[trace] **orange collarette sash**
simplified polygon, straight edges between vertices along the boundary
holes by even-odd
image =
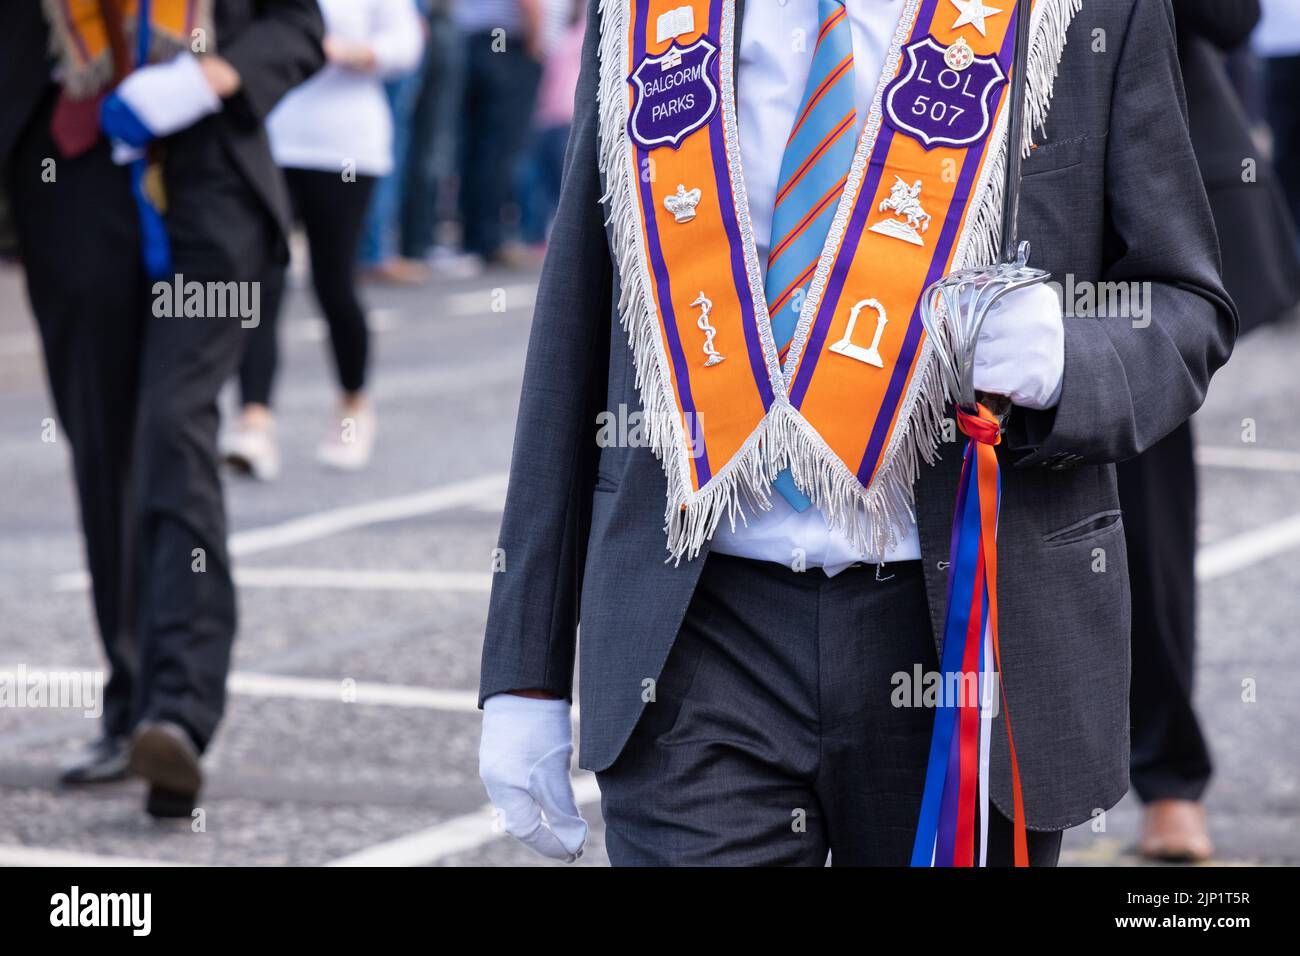
[[[733,64],[735,0],[605,0],[601,9],[600,162],[620,284],[620,309],[637,369],[647,436],[669,479],[665,519],[670,559],[694,558],[724,516],[744,518],[742,503],[768,508],[773,478],[785,468],[833,526],[848,531],[857,546],[880,555],[912,519],[912,488],[921,460],[934,461],[945,406],[943,387],[919,318],[918,303],[929,284],[955,269],[993,261],[1000,222],[1007,83],[1014,57],[1015,6],[971,21],[946,0],[906,0],[791,347],[782,366],[775,349],[750,220],[737,133]],[[1039,0],[1033,11],[1033,44],[1046,77],[1030,77],[1031,116],[1041,121],[1073,0]]]

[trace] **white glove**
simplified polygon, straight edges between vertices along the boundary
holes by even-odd
[[[501,814],[505,831],[542,856],[572,862],[581,855],[588,828],[577,807],[569,771],[573,750],[570,706],[567,700],[534,699],[501,692],[485,700],[480,751],[480,773],[490,799]]]
[[[150,138],[161,138],[186,128],[221,109],[221,100],[209,85],[196,57],[183,51],[168,62],[142,67],[126,77],[101,106],[101,125],[109,137],[136,147],[144,146]]]
[[[1059,402],[1064,372],[1064,338],[1062,306],[1051,284],[1039,284],[1008,294],[991,309],[981,329],[976,348],[974,368],[974,384],[977,390],[1009,397],[1015,405],[1041,410],[1053,407]]]

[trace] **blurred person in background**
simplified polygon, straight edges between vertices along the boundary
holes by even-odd
[[[420,284],[429,278],[428,270],[422,264],[409,262],[398,254],[397,239],[401,211],[404,205],[405,171],[413,127],[415,103],[420,91],[422,68],[418,66],[388,79],[383,84],[393,122],[392,170],[376,182],[361,238],[358,259],[362,280],[403,285]],[[428,18],[429,0],[411,0],[421,18]]]
[[[217,448],[219,388],[238,364],[245,318],[256,320],[256,281],[271,263],[287,260],[288,205],[264,134],[263,119],[282,95],[322,65],[322,21],[314,0],[152,0],[145,24],[134,0],[66,0],[60,4],[10,3],[0,42],[0,158],[54,404],[71,449],[96,617],[108,663],[102,733],[62,776],[68,785],[119,779],[132,770],[149,781],[146,809],[156,816],[190,816],[202,783],[200,759],[221,720],[236,620]],[[252,316],[245,315],[246,296],[238,291],[240,315],[205,304],[217,289],[229,296],[231,288],[252,294]],[[208,291],[177,310],[171,282]]]
[[[1131,773],[1133,786],[1146,808],[1137,851],[1150,859],[1193,862],[1208,859],[1213,851],[1202,800],[1213,771],[1209,748],[1193,705],[1197,485],[1192,424],[1188,421],[1142,454],[1117,465],[1132,592]],[[1254,147],[1248,115],[1229,78],[1225,56],[1245,44],[1261,15],[1258,0],[1174,0],[1180,62],[1186,89],[1191,139],[1219,233],[1225,285],[1239,308],[1241,333],[1282,316],[1300,300],[1300,267],[1290,237],[1295,233],[1273,171]],[[1256,160],[1252,175],[1245,175],[1246,160]]]
[[[547,0],[547,14],[562,14],[558,28],[549,39],[533,124],[532,142],[520,176],[520,238],[526,246],[543,250],[558,201],[565,153],[572,122],[585,27],[585,8],[582,0]]]
[[[1288,200],[1292,220],[1300,224],[1300,2],[1296,0],[1263,0],[1263,18],[1254,38],[1253,47],[1264,60],[1264,86],[1265,114],[1273,135],[1273,160]]]
[[[393,122],[382,79],[415,69],[422,49],[422,28],[413,0],[320,0],[327,30],[324,45],[329,64],[316,77],[288,95],[267,120],[272,152],[284,173],[296,219],[303,224],[309,246],[313,288],[327,323],[341,394],[339,407],[317,451],[318,460],[331,467],[350,471],[365,467],[372,452],[376,428],[375,410],[366,390],[369,340],[366,318],[356,290],[356,257],[361,231],[375,182],[392,171]],[[223,437],[223,455],[231,465],[262,480],[275,479],[281,464],[271,405],[278,355],[276,326],[285,282],[285,270],[277,265],[263,278],[263,320],[250,336],[238,373],[243,407],[239,420]]]
[[[522,149],[526,144],[542,69],[543,31],[542,0],[475,0],[457,5],[456,17],[466,53],[463,102],[460,177],[460,203],[463,228],[462,247],[477,262],[485,265],[502,264],[505,207],[511,197]]]
[[[459,143],[459,115],[463,93],[464,54],[461,35],[455,23],[453,0],[431,0],[427,17],[428,36],[418,89],[410,119],[411,130],[409,147],[405,161],[403,194],[400,215],[400,268],[411,274],[427,274],[427,262],[435,251],[434,244],[441,199],[445,185],[454,177]],[[433,261],[442,271],[454,271],[459,262],[454,255],[441,255]]]

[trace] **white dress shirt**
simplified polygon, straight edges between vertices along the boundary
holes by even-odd
[[[760,266],[765,270],[779,173],[785,146],[804,92],[818,29],[817,0],[789,0],[785,4],[752,1],[746,4],[740,40],[738,71],[738,126],[741,156]],[[801,558],[805,567],[820,567],[829,577],[858,562],[919,560],[919,539],[914,522],[883,556],[857,551],[845,533],[830,528],[823,514],[815,506],[798,513],[775,491],[772,511],[748,515],[748,525],[738,522],[734,532],[725,520],[714,535],[712,551],[791,566]],[[902,10],[902,0],[848,0],[847,8],[854,53],[854,72],[859,130],[870,108],[886,55]]]

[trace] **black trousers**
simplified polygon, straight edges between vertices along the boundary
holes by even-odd
[[[314,292],[327,322],[339,385],[345,392],[357,392],[365,387],[369,350],[369,338],[364,309],[358,297],[355,278],[357,251],[369,203],[377,179],[361,175],[345,181],[340,173],[290,168],[283,170],[297,221],[302,222],[308,241]],[[262,278],[262,320],[249,334],[239,373],[242,402],[270,405],[278,359],[277,327],[285,280],[285,268],[272,262]]]
[[[105,143],[76,158],[62,158],[48,134],[49,102],[24,133],[5,171],[31,303],[42,341],[50,391],[71,452],[98,625],[111,673],[105,691],[105,732],[126,735],[141,718],[171,719],[186,728],[200,748],[206,747],[222,715],[236,613],[216,452],[218,390],[237,365],[242,331],[239,318],[160,317],[140,260],[138,219],[125,169],[112,165]],[[177,141],[175,162],[168,161],[169,217],[175,269],[189,281],[245,280],[275,252],[275,225],[225,157],[221,145],[199,129]],[[56,180],[42,178],[53,156]]]
[[[855,567],[829,579],[819,570],[796,573],[776,564],[711,554],[655,691],[623,752],[609,769],[598,774],[609,857],[615,865],[825,865],[829,849],[833,865],[907,865],[911,857],[934,715],[932,708],[893,707],[894,674],[938,670],[919,561],[888,565],[877,578],[875,567]],[[1008,866],[1012,858],[1012,825],[995,811],[990,818],[989,863]],[[1029,845],[1032,865],[1055,866],[1061,843],[1060,832],[1030,832]]]
[[[1143,802],[1165,799],[1201,799],[1213,770],[1208,747],[1194,709],[1192,699],[1195,643],[1195,584],[1194,567],[1197,515],[1197,497],[1192,426],[1188,422],[1141,455],[1118,466],[1118,485],[1123,512],[1132,596],[1132,673],[1130,689],[1131,741],[1131,780]]]

